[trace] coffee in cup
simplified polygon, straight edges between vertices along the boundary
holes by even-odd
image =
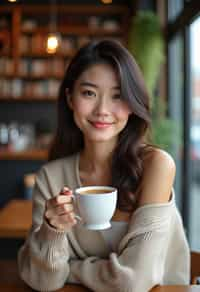
[[[79,192],[80,195],[85,195],[89,194],[92,195],[103,194],[110,193],[110,190],[109,190],[105,188],[106,189],[90,188],[92,189],[88,189],[80,191]]]

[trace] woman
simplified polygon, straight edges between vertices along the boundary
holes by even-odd
[[[58,123],[56,137],[50,153],[51,161],[41,168],[37,175],[33,198],[33,224],[24,246],[20,249],[18,258],[20,275],[27,284],[39,291],[50,291],[58,289],[66,283],[80,283],[94,291],[124,291],[144,292],[159,284],[189,284],[189,250],[180,217],[175,204],[173,185],[175,174],[175,165],[171,156],[166,152],[145,143],[145,138],[150,125],[149,99],[142,76],[133,58],[123,46],[110,39],[91,43],[80,49],[69,65],[60,88],[58,104]],[[102,231],[86,230],[76,218],[72,197],[73,190],[78,187],[89,185],[112,185],[118,188],[119,197],[115,214],[112,220],[112,228]]]

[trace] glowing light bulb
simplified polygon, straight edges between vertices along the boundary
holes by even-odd
[[[59,46],[59,37],[55,34],[50,34],[47,39],[47,52],[50,54],[56,53],[57,50]]]
[[[103,2],[101,3],[107,4],[111,4],[112,2],[112,0],[100,0]]]
[[[18,0],[8,0],[8,2],[16,2]]]

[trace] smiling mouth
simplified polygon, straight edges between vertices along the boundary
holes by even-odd
[[[100,129],[104,129],[110,127],[113,123],[98,122],[96,122],[90,121],[90,125],[91,123],[93,127]]]

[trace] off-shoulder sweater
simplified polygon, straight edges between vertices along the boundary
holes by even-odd
[[[116,252],[110,252],[105,240],[100,231],[87,230],[81,224],[77,224],[67,232],[58,230],[50,226],[44,219],[45,201],[52,197],[58,195],[63,186],[69,186],[72,190],[81,185],[77,163],[78,154],[49,162],[38,171],[33,194],[33,209],[32,226],[24,244],[20,249],[18,255],[18,264],[20,276],[29,286],[38,291],[54,291],[60,288],[66,283],[80,283],[93,291],[102,292],[146,292],[156,285],[182,285],[190,283],[190,254],[188,244],[185,235],[181,217],[175,203],[175,198],[173,189],[171,200],[166,203],[145,205],[137,208],[133,213],[128,224],[127,232],[120,241]]]

